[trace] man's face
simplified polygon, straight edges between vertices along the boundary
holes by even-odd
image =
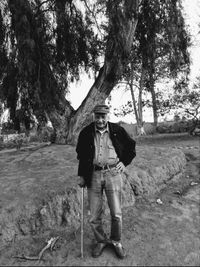
[[[96,127],[99,129],[104,129],[106,127],[108,120],[108,114],[100,113],[95,113],[94,115],[94,119]]]

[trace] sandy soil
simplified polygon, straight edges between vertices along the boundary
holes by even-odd
[[[141,198],[137,198],[134,206],[123,209],[123,244],[127,253],[127,257],[123,260],[119,260],[116,256],[112,247],[107,247],[98,259],[91,258],[91,252],[93,237],[87,222],[87,217],[85,218],[84,237],[84,259],[80,258],[80,228],[72,234],[69,235],[65,232],[45,232],[43,235],[31,237],[25,237],[8,247],[0,249],[0,265],[3,266],[69,266],[200,266],[200,212],[199,208],[200,196],[200,184],[199,165],[200,161],[199,148],[199,140],[197,137],[173,135],[166,135],[141,138],[137,140],[138,146],[149,145],[158,146],[177,147],[183,150],[187,159],[187,164],[185,172],[181,179],[168,183],[167,187],[157,194],[147,199]],[[41,250],[46,244],[46,240],[51,235],[60,236],[52,251],[48,250],[44,253],[41,262],[18,259],[13,257],[24,253],[27,255],[38,255]],[[107,233],[109,233],[109,216],[105,216],[104,224]],[[156,201],[160,199],[160,204]]]

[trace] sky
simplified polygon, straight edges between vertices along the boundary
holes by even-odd
[[[183,0],[183,4],[186,21],[186,23],[189,27],[190,32],[192,35],[192,40],[194,41],[194,45],[190,49],[192,63],[191,66],[191,71],[190,78],[192,82],[195,78],[200,72],[200,39],[199,28],[198,24],[200,24],[200,0]],[[88,78],[86,74],[83,74],[80,81],[71,85],[70,90],[69,99],[73,107],[77,109],[82,102],[94,82],[94,80]],[[132,115],[128,115],[124,117],[117,117],[113,114],[114,108],[118,108],[132,98],[130,92],[124,92],[124,89],[120,89],[112,91],[111,96],[111,118],[110,116],[111,121],[116,122],[120,120],[130,123],[135,123],[135,119],[133,113]],[[144,113],[144,120],[147,122],[153,122],[153,115],[151,110],[145,110]]]

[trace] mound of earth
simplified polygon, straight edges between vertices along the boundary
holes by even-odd
[[[71,232],[80,226],[81,200],[81,190],[77,185],[77,168],[78,162],[76,158],[75,147],[67,145],[50,145],[45,147],[36,149],[31,148],[18,151],[14,150],[0,151],[0,180],[1,184],[0,191],[0,206],[1,210],[0,217],[0,235],[1,247],[19,239],[23,236],[33,236],[54,229],[58,229]],[[129,206],[134,203],[136,197],[147,197],[161,190],[171,180],[179,177],[183,173],[186,162],[185,156],[182,151],[177,149],[148,146],[139,146],[137,149],[137,156],[128,167],[129,175],[128,180],[124,175],[123,202],[123,206]],[[138,192],[138,196],[134,196],[133,192],[130,186],[130,182],[137,185]]]

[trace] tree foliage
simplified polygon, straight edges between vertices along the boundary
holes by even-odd
[[[199,128],[200,116],[200,79],[198,76],[192,87],[190,89],[187,84],[184,80],[180,80],[179,82],[174,85],[174,92],[173,94],[169,94],[167,98],[163,98],[163,95],[161,94],[158,95],[158,104],[159,110],[162,116],[170,114],[170,115],[174,114],[174,120],[183,120],[181,121],[188,120],[190,123],[190,127],[189,131],[192,135],[194,133],[193,132],[198,125]]]
[[[18,121],[34,115],[38,121],[50,119],[59,136],[65,135],[64,141],[69,133],[69,129],[78,130],[87,119],[85,114],[91,114],[92,106],[98,101],[104,101],[121,75],[129,54],[136,25],[139,0],[127,1],[118,0],[96,1],[91,2],[81,0],[77,1],[69,0],[7,0],[1,6],[1,29],[1,55],[4,59],[1,74],[0,97],[10,111],[11,121]],[[96,78],[94,85],[87,97],[76,112],[65,97],[68,90],[69,83],[80,78],[80,74],[83,70],[87,72],[94,71]],[[97,17],[101,13],[106,19],[96,27]],[[101,35],[97,34],[97,28],[101,31]],[[98,60],[103,58],[103,64]],[[92,105],[88,104],[92,100]]]
[[[141,57],[140,61],[143,67],[147,69],[147,79],[146,77],[147,88],[150,81],[150,76],[153,75],[154,80],[167,77],[176,77],[180,71],[189,71],[189,67],[190,59],[188,49],[190,42],[190,38],[186,28],[182,12],[181,0],[149,1],[145,0],[141,7],[141,11],[138,18],[138,25],[135,37],[139,44],[136,46],[137,52]]]
[[[141,97],[144,90],[149,90],[152,94],[154,110],[157,109],[157,96],[155,90],[155,82],[166,77],[180,78],[180,74],[186,75],[189,70],[189,56],[188,51],[189,37],[185,27],[182,13],[181,0],[142,0],[119,0],[89,1],[81,0],[77,1],[71,0],[9,0],[1,2],[0,27],[0,56],[1,62],[0,71],[0,99],[10,111],[10,117],[16,129],[20,130],[20,122],[25,123],[28,129],[34,116],[41,122],[51,121],[54,128],[57,132],[57,136],[65,135],[64,140],[69,139],[85,125],[94,104],[105,100],[122,75],[124,79],[131,80],[139,85]],[[70,82],[80,79],[80,75],[84,70],[89,74],[92,69],[94,73],[95,81],[88,94],[78,109],[74,110],[66,96]],[[145,103],[141,98],[141,108]]]
[[[45,111],[56,108],[60,108],[60,97],[66,93],[68,89],[68,83],[75,79],[79,79],[80,69],[85,67],[85,70],[94,65],[99,53],[99,49],[98,38],[90,28],[90,20],[84,18],[81,12],[72,1],[63,0],[61,1],[43,1],[9,0],[8,5],[4,5],[1,11],[1,56],[1,90],[1,98],[10,110],[10,116],[12,120],[16,120],[16,110],[20,108],[29,114],[33,113],[40,120],[41,117],[46,117]],[[7,26],[2,18],[4,12],[6,12],[7,20]],[[9,28],[5,34],[5,27]]]
[[[176,110],[177,110],[178,114],[187,118],[187,119],[191,119],[195,121],[196,123],[200,118],[200,77],[197,77],[197,78],[193,85],[192,89],[189,89],[186,85],[185,88],[183,82],[181,82],[175,85],[175,94],[170,97],[170,101],[169,105],[171,109]]]
[[[138,98],[137,103],[141,105],[140,109],[144,107],[145,103],[152,107],[155,113],[154,119],[156,120],[159,113],[159,101],[161,98],[161,94],[155,91],[155,86],[158,81],[163,81],[167,79],[181,80],[183,77],[186,81],[190,70],[190,57],[188,49],[190,45],[190,37],[185,24],[182,12],[181,0],[159,1],[158,0],[152,1],[144,0],[141,5],[135,37],[133,44],[132,52],[130,58],[131,63],[127,66],[125,74],[123,78],[130,86],[131,77],[133,78],[132,85],[134,89],[134,93],[139,89],[140,98],[141,98],[145,91],[151,92],[152,98],[145,101],[141,99]],[[126,110],[130,103],[127,103],[124,108],[122,107],[121,111],[125,113],[133,111],[133,108]]]

